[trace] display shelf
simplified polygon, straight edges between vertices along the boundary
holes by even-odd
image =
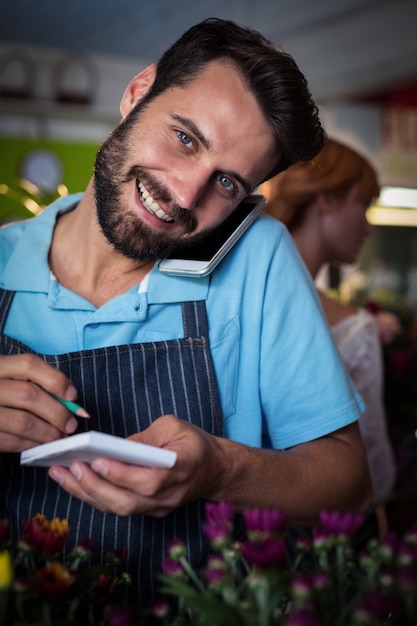
[[[97,109],[92,105],[64,104],[49,100],[33,99],[5,98],[0,98],[0,115],[5,116],[16,116],[29,118],[54,119],[77,121],[91,121],[112,126],[116,125],[120,120],[120,115],[116,112]]]

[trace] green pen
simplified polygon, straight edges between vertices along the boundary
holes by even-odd
[[[76,402],[64,399],[49,391],[43,388],[47,393],[67,408],[68,411],[77,416],[86,418],[90,417],[86,410],[77,404]]]

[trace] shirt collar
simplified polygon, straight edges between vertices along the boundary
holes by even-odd
[[[48,257],[52,233],[58,213],[62,213],[73,209],[81,198],[83,194],[76,194],[57,200],[35,218],[31,218],[22,224],[22,233],[3,271],[1,278],[1,285],[5,290],[36,292],[49,292],[50,272],[48,262]]]
[[[79,203],[83,193],[66,196],[58,200],[45,209],[35,218],[29,219],[26,224],[22,225],[22,234],[13,251],[0,277],[0,284],[5,290],[49,293],[50,287],[50,281],[51,277],[48,262],[48,256],[52,234],[58,214],[71,210]],[[197,278],[173,276],[160,273],[157,261],[149,274],[147,289],[148,304],[158,304],[207,299],[210,277]]]

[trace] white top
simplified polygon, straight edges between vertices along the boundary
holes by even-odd
[[[393,452],[388,433],[385,411],[383,401],[383,367],[382,350],[378,326],[373,316],[363,309],[359,309],[358,313],[347,317],[331,327],[332,333],[346,367],[366,406],[366,410],[359,419],[359,424],[367,452],[373,487],[373,498],[374,504],[380,504],[386,501],[393,486],[396,472]]]

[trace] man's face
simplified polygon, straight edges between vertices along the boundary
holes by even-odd
[[[103,146],[96,159],[95,182],[98,219],[105,235],[112,245],[124,255],[137,260],[152,260],[163,256],[187,243],[194,243],[224,220],[274,166],[277,158],[276,144],[270,127],[263,117],[254,98],[245,88],[236,69],[230,63],[210,63],[186,88],[171,88],[128,117]]]

